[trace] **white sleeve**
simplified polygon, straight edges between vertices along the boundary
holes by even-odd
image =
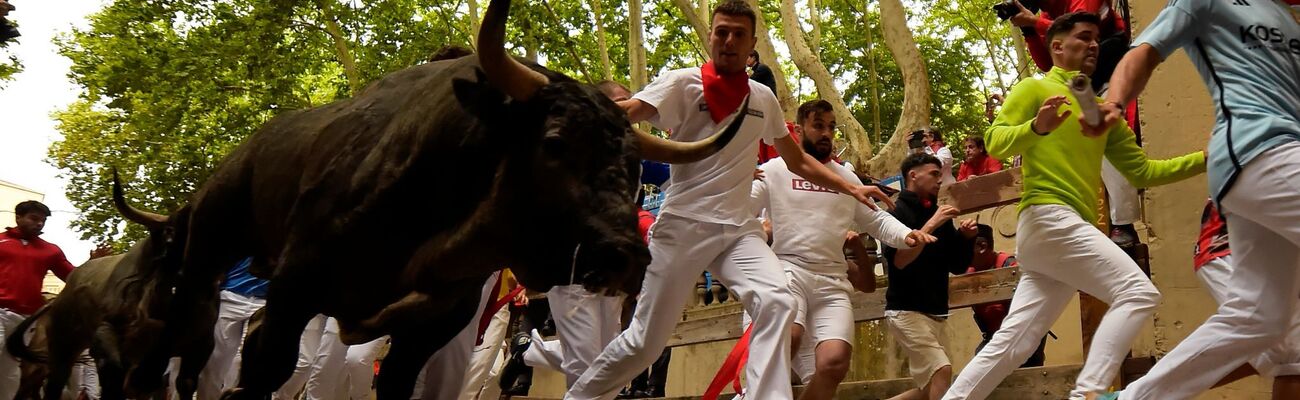
[[[771,145],[775,145],[775,140],[789,135],[789,130],[783,118],[783,111],[773,95],[764,86],[764,98],[771,100],[762,102],[763,106],[759,109],[763,115],[761,119],[764,125],[763,133],[761,137],[764,143]]]
[[[660,76],[631,98],[640,100],[651,106],[655,107],[657,113],[649,119],[649,122],[659,129],[665,130],[676,129],[683,120],[685,99],[683,88],[685,84],[681,78],[684,71],[675,69]]]
[[[750,200],[754,207],[755,212],[761,213],[761,211],[770,207],[770,200],[767,182],[766,180],[771,177],[763,179],[756,179],[752,181]]]
[[[953,157],[951,152],[949,148],[945,145],[938,150],[935,155],[942,163],[943,167],[947,168],[951,168],[953,161]]]
[[[873,210],[861,204],[857,204],[855,210],[855,225],[862,230],[858,233],[864,233],[879,240],[887,246],[897,249],[905,249],[910,248],[905,241],[912,229],[903,224],[886,211],[880,210]]]

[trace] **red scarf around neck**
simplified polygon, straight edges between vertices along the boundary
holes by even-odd
[[[704,98],[714,122],[718,124],[739,107],[746,95],[750,94],[749,77],[744,73],[738,73],[727,75],[719,75],[711,60],[701,67],[701,73]]]

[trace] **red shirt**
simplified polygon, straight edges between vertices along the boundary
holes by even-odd
[[[1194,270],[1198,270],[1209,261],[1232,254],[1229,245],[1229,238],[1226,223],[1214,205],[1213,201],[1208,201],[1202,215],[1202,227],[1195,246],[1194,255]]]
[[[648,243],[648,234],[651,227],[655,221],[655,216],[651,213],[643,209],[638,209],[638,230],[644,241]]]
[[[764,142],[760,141],[759,147],[758,166],[772,159],[779,157],[779,155],[775,147]],[[795,141],[799,143],[799,137],[794,129],[795,125],[790,122],[786,122],[786,127],[788,132]]]
[[[16,228],[8,228],[0,237],[0,307],[24,315],[31,315],[45,303],[41,295],[42,283],[47,271],[52,271],[61,279],[65,280],[75,267],[68,261],[59,247],[41,239],[25,240]]]
[[[995,302],[971,306],[977,323],[982,332],[990,334],[997,331],[1008,313],[1011,301]],[[995,264],[990,268],[984,270],[1010,267],[1018,264],[1013,256],[1002,252],[998,252]],[[967,269],[967,274],[981,271],[972,266]]]
[[[1000,161],[986,155],[980,155],[967,160],[962,163],[958,171],[957,181],[963,181],[971,177],[983,175],[1002,170],[1002,165]]]

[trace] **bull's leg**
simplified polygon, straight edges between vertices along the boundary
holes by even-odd
[[[376,383],[377,399],[382,400],[403,400],[412,398],[414,382],[425,366],[431,356],[462,331],[478,310],[479,296],[476,290],[462,290],[461,293],[450,293],[440,301],[459,299],[450,312],[435,314],[428,314],[428,318],[418,322],[406,320],[409,325],[394,327],[391,336],[391,347],[381,367]],[[433,387],[446,383],[425,381],[425,388]]]
[[[122,361],[120,349],[118,348],[119,338],[111,325],[103,324],[96,329],[91,344],[90,353],[95,363],[101,386],[101,399],[106,400],[119,400],[127,398],[124,388],[126,376],[125,368]]]
[[[262,316],[260,323],[253,326],[245,340],[239,380],[237,388],[227,392],[223,399],[264,399],[281,386],[293,374],[298,356],[300,340],[307,322],[318,313],[311,301],[314,297],[311,292],[319,288],[314,278],[291,274],[294,269],[286,269],[290,272],[278,274],[270,284],[266,306],[260,312]],[[301,267],[301,265],[285,264],[290,267]],[[300,271],[310,271],[310,268],[299,268]]]
[[[49,369],[44,392],[44,399],[60,399],[66,385],[67,385],[73,366],[81,352],[86,347],[73,345],[61,346],[55,345],[53,337],[49,352],[49,357],[47,360]]]
[[[179,400],[191,400],[197,389],[199,375],[209,359],[214,345],[214,335],[202,335],[187,345],[181,355],[180,367],[175,382],[176,389]]]

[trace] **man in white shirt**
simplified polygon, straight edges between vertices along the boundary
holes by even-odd
[[[954,161],[953,155],[947,146],[940,132],[931,127],[922,128],[923,135],[924,151],[928,154],[932,155],[939,159],[942,165],[941,170],[941,185],[947,186],[957,182],[952,172],[952,168]]]
[[[801,343],[804,335],[810,332],[815,355],[815,367],[811,376],[799,376],[806,386],[801,400],[827,400],[832,398],[838,385],[845,378],[851,358],[854,329],[853,308],[849,297],[852,289],[848,274],[858,266],[846,261],[843,249],[846,232],[859,229],[893,247],[909,248],[916,243],[931,243],[935,239],[931,235],[909,228],[884,211],[872,210],[848,197],[827,190],[792,173],[783,158],[775,158],[761,166],[764,177],[753,181],[751,195],[758,209],[767,209],[772,228],[772,247],[789,280],[789,287],[795,299],[796,309],[791,343]],[[824,100],[814,100],[801,105],[797,112],[795,129],[801,138],[803,151],[846,180],[857,180],[853,172],[831,159],[832,141],[836,127],[832,105]],[[796,359],[806,355],[796,354]]]
[[[707,268],[738,295],[754,318],[747,375],[751,393],[762,393],[763,399],[792,400],[789,378],[789,328],[794,312],[794,302],[776,258],[764,240],[759,221],[754,219],[748,196],[760,138],[774,144],[792,171],[823,187],[851,195],[863,203],[873,203],[870,197],[888,198],[877,188],[851,184],[802,152],[786,131],[780,106],[769,89],[747,78],[744,61],[756,43],[754,11],[743,1],[731,0],[720,3],[713,11],[710,45],[711,61],[700,68],[687,68],[667,72],[630,100],[618,103],[628,112],[630,122],[647,121],[674,134],[676,141],[702,140],[731,117],[745,119],[734,139],[718,153],[698,162],[674,165],[660,217],[650,232],[651,262],[647,269],[638,306],[629,327],[609,345],[566,395],[566,399],[612,399],[623,385],[655,361],[668,340],[701,270]],[[747,93],[749,108],[738,110]]]

